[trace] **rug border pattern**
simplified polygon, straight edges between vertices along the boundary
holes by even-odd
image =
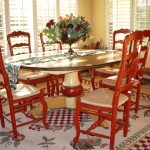
[[[150,123],[143,128],[128,138],[117,146],[116,145],[115,150],[123,150],[125,147],[127,150],[137,142],[144,136],[149,132],[150,132]]]

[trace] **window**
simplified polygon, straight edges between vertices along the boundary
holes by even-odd
[[[150,0],[107,0],[105,1],[105,5],[106,25],[106,34],[107,40],[105,41],[108,48],[112,49],[112,39],[113,31],[122,28],[127,28],[133,30],[131,31],[139,30],[150,29]]]
[[[60,15],[60,13],[62,17],[64,14],[68,14],[73,13],[76,17],[77,13],[77,0],[26,0],[0,0],[0,40],[2,47],[3,53],[4,51],[7,55],[7,52],[9,52],[7,45],[7,41],[6,38],[7,34],[15,30],[23,30],[29,32],[31,35],[31,39],[32,51],[36,51],[41,50],[41,45],[39,41],[39,34],[45,26],[47,22],[51,19],[53,19],[57,20],[57,19]]]
[[[39,35],[42,30],[45,26],[47,22],[51,19],[53,19],[57,20],[59,16],[65,16],[65,14],[68,14],[73,13],[75,17],[76,15],[77,17],[77,0],[37,0],[36,4],[37,8],[36,6],[37,12],[37,26],[38,24],[37,29],[37,35],[35,35],[38,39],[38,43],[35,43],[35,45],[38,45],[38,49],[41,50],[41,44],[39,44],[40,42]]]
[[[6,25],[5,21],[5,17],[4,4],[3,0],[0,0],[0,43],[2,51],[4,52],[5,47],[6,43],[5,44],[6,38],[6,26],[4,25]]]

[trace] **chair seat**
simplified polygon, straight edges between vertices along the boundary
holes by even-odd
[[[106,67],[102,68],[97,68],[96,71],[103,73],[110,74],[115,75],[113,74],[118,74],[119,70],[118,68]]]
[[[15,90],[12,90],[13,99],[15,100],[24,98],[35,95],[36,94],[40,93],[40,90],[35,87],[31,85],[23,84],[18,84],[17,83],[16,88]],[[5,98],[7,99],[7,94],[6,89],[2,89],[1,91],[0,89],[0,95]]]
[[[106,78],[102,80],[102,83],[107,85],[114,86],[115,86],[117,78],[117,76],[112,76],[107,78]],[[138,85],[139,83],[139,82],[136,78],[134,81],[134,86]],[[125,78],[124,81],[122,84],[124,83],[125,85]]]
[[[105,107],[112,108],[112,102],[114,94],[114,91],[110,90],[106,88],[100,88],[98,89],[97,89],[87,94],[83,97],[81,98],[81,102],[85,103],[86,104],[94,105],[95,106]],[[124,103],[128,100],[128,97],[126,95],[122,94],[120,94],[118,105],[118,107]]]
[[[48,73],[40,72],[41,71],[38,71],[34,72],[28,72],[21,74],[19,74],[18,78],[21,79],[25,80],[29,79],[34,80],[32,79],[37,79],[45,77],[49,75]]]

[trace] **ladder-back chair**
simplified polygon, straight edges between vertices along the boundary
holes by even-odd
[[[23,54],[28,54],[32,53],[31,48],[30,33],[23,31],[14,31],[7,35],[7,39],[10,51],[11,56]],[[46,82],[47,86],[47,91],[49,96],[51,95],[49,87],[49,74],[47,73],[42,72],[38,71],[34,71],[24,70],[26,71],[22,71],[22,73],[19,73],[18,80],[18,82],[20,82],[36,86],[36,84]]]
[[[77,99],[76,111],[74,115],[74,120],[76,131],[76,135],[74,139],[74,143],[75,145],[78,141],[80,134],[80,133],[87,134],[92,136],[96,136],[109,139],[110,141],[110,150],[114,150],[115,139],[115,135],[119,130],[123,129],[123,135],[127,137],[128,129],[128,125],[130,108],[131,92],[133,87],[135,75],[136,75],[137,68],[139,57],[139,53],[142,42],[142,36],[143,36],[141,32],[136,32],[131,35],[127,36],[126,37],[123,44],[122,59],[120,64],[120,68],[116,84],[114,90],[102,88],[99,88],[89,93],[82,97]],[[89,114],[96,115],[98,116],[98,120],[91,125],[88,129],[81,129],[79,119],[80,113],[85,113]],[[109,120],[111,124],[110,127],[110,134],[104,133],[97,133],[101,130],[99,129],[94,132],[95,131],[91,131],[96,128],[101,128],[100,125],[104,120]],[[122,117],[121,121],[117,119],[117,116],[118,108],[122,106],[124,108]],[[138,42],[134,42],[133,52],[128,53],[128,48],[131,44],[134,41],[140,41]],[[126,83],[125,81],[123,85],[122,83],[124,78],[126,78]]]
[[[113,33],[113,43],[112,50],[117,50],[122,51],[123,45],[123,43],[125,36],[131,34],[131,30],[129,29],[125,29],[121,28],[123,29],[115,30]],[[116,73],[116,68],[112,66],[107,66],[109,67],[99,68],[95,69],[95,74],[94,72],[95,76],[97,76],[108,77],[112,75],[115,75]]]
[[[40,38],[43,52],[48,51],[55,51],[53,50],[61,51],[62,49],[62,43],[60,41],[52,42],[51,43],[47,42],[48,40],[48,38],[42,33],[40,33]],[[64,78],[64,75],[49,74],[51,75],[51,79],[52,81],[50,82],[53,82],[52,87],[52,91],[54,91],[54,94],[59,95],[61,92],[61,86],[63,82]]]
[[[135,84],[134,82],[134,87],[136,90],[136,99],[135,101],[131,103],[131,105],[135,105],[135,110],[136,114],[138,112],[140,97],[141,88],[143,76],[146,62],[148,55],[149,46],[148,48],[148,42],[150,42],[150,30],[144,30],[143,33],[143,40],[141,49],[139,62],[138,65],[138,69],[136,75]],[[114,88],[117,77],[118,76],[111,76],[102,80],[100,80],[99,85],[99,87],[112,88]],[[118,71],[119,73],[119,68]]]
[[[48,128],[48,124],[46,123],[47,105],[47,104],[44,99],[44,92],[42,89],[40,90],[35,87],[31,85],[25,84],[18,84],[16,85],[16,89],[11,89],[10,84],[10,82],[7,73],[5,69],[2,55],[1,51],[1,47],[0,50],[0,86],[4,87],[0,90],[0,113],[2,126],[5,127],[4,120],[3,112],[2,107],[2,103],[1,103],[3,99],[6,99],[8,103],[9,107],[9,111],[5,116],[12,124],[12,136],[14,140],[18,140],[17,139],[19,135],[17,128],[25,125],[30,124],[34,122],[43,121],[45,128]],[[42,116],[40,117],[36,117],[32,115],[30,117],[26,116],[31,119],[29,121],[25,121],[18,124],[18,122],[16,122],[17,118],[16,117],[16,113],[19,113],[28,114],[27,112],[32,108],[27,106],[34,104],[38,104],[40,103],[42,105],[43,109]],[[7,118],[10,116],[10,119]]]

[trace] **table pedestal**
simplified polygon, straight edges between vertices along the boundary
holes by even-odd
[[[81,84],[78,76],[78,72],[76,71],[74,72],[70,72],[72,73],[65,74],[64,83],[63,81],[62,89],[61,89],[63,94],[66,98],[66,108],[75,108],[76,106],[76,98],[82,94],[83,90],[83,88]]]
[[[80,96],[83,91],[83,88],[80,82],[78,75],[78,71],[74,71],[76,72],[70,72],[65,74],[64,83],[63,81],[62,90],[63,96],[56,96],[48,98],[46,100],[48,107],[49,108],[75,108],[76,106],[76,100],[78,96]],[[42,113],[43,109],[41,104],[39,105],[35,108],[30,111],[30,113],[34,115],[38,115]]]

